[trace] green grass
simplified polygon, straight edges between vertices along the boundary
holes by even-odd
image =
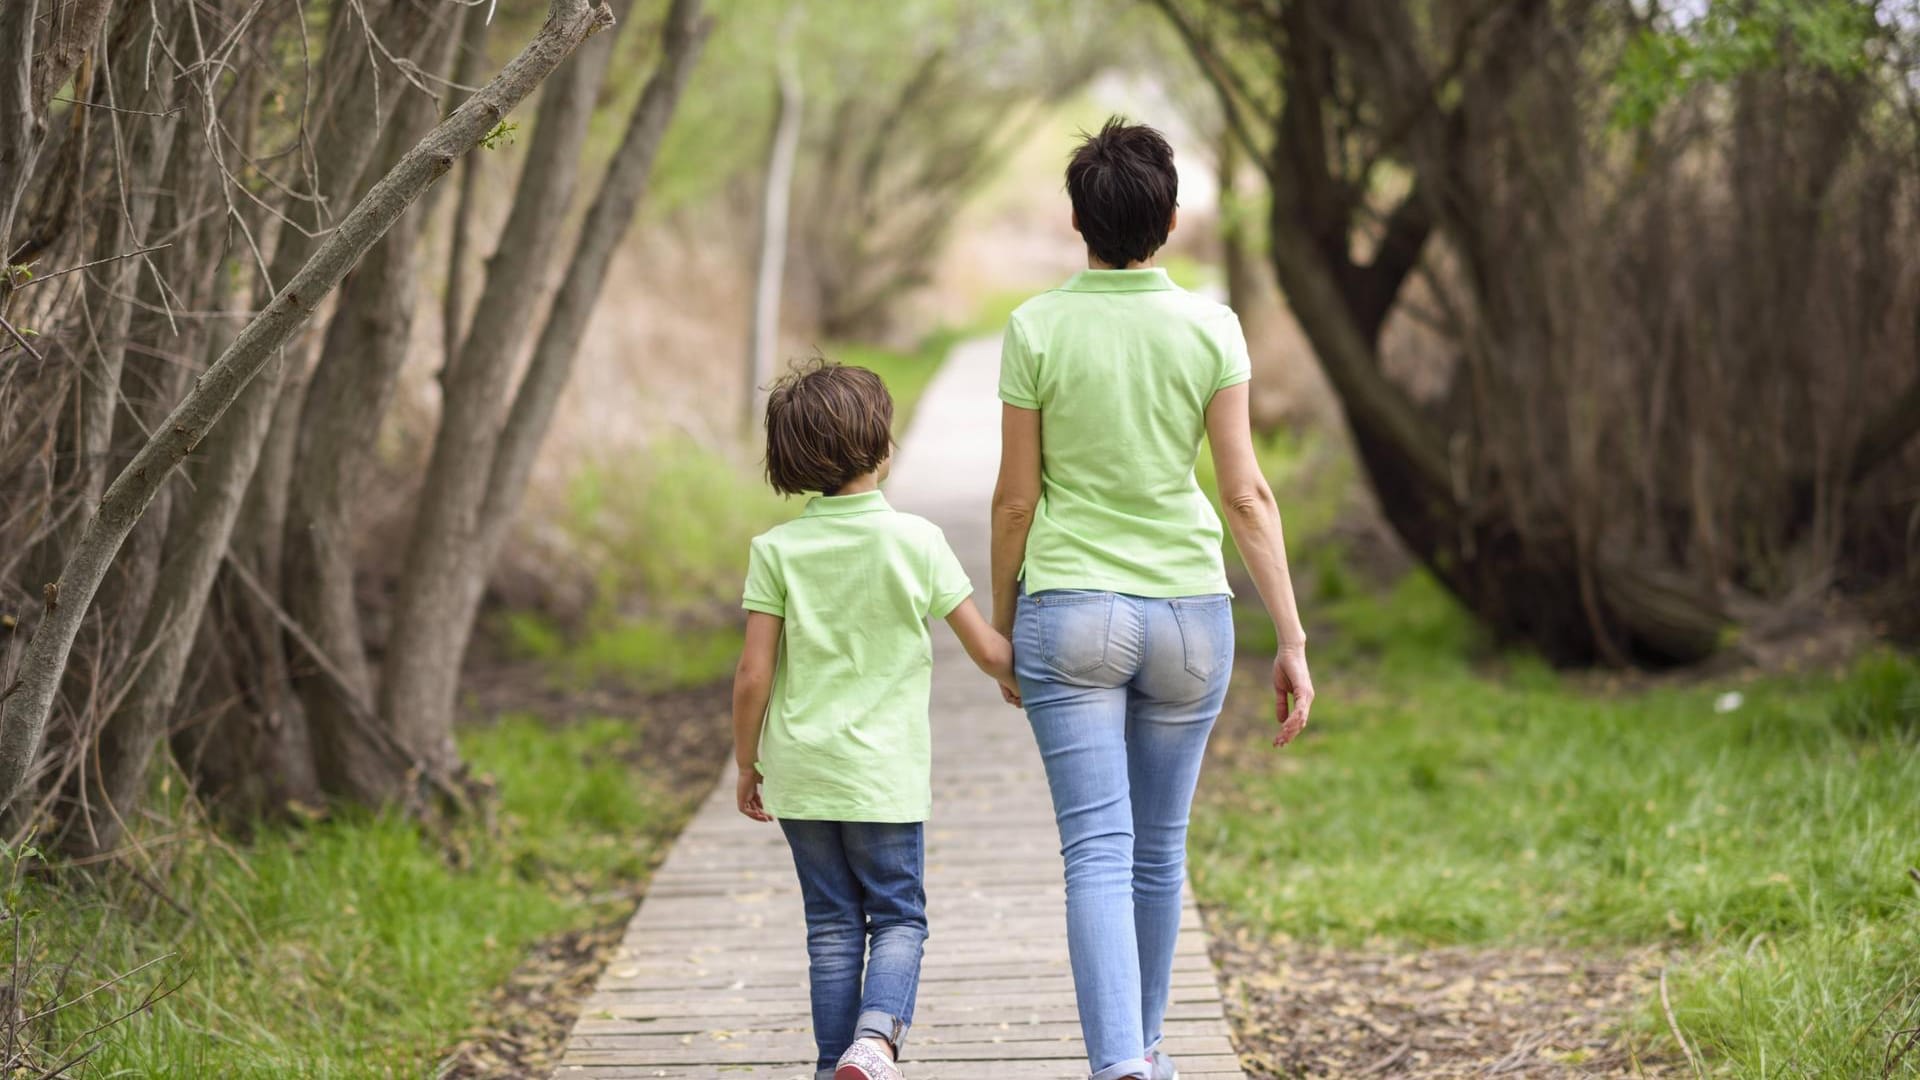
[[[652,847],[663,842],[685,808],[626,760],[642,736],[634,724],[606,720],[557,729],[523,717],[464,732],[462,749],[475,769],[498,779],[498,817],[491,835],[477,821],[459,825],[455,840],[467,859],[458,866],[414,824],[389,816],[348,816],[300,827],[269,826],[235,851],[200,836],[161,850],[167,892],[195,914],[191,921],[120,878],[96,888],[64,874],[27,886],[27,900],[48,912],[34,922],[41,961],[84,956],[68,997],[103,977],[165,955],[173,957],[59,1014],[58,1031],[70,1037],[134,1005],[156,980],[181,983],[174,995],[106,1033],[86,1075],[183,1077],[341,1077],[430,1075],[435,1062],[473,1026],[483,999],[514,970],[531,944],[547,936],[620,917],[619,891],[647,875]],[[131,904],[151,909],[143,918],[130,915]]]
[[[1739,1076],[1876,1075],[1891,1023],[1920,1003],[1920,892],[1906,870],[1920,862],[1920,663],[1888,655],[1871,656],[1844,672],[1610,692],[1554,672],[1527,655],[1496,655],[1473,624],[1429,577],[1416,573],[1385,593],[1352,588],[1308,605],[1319,694],[1312,734],[1283,755],[1240,747],[1214,775],[1194,826],[1196,889],[1238,919],[1276,934],[1348,944],[1382,940],[1410,945],[1539,942],[1607,949],[1658,946],[1672,950],[1678,1020],[1720,1071]],[[1266,725],[1267,699],[1250,683],[1236,692],[1240,731]],[[1639,1023],[1655,1038],[1665,1031],[1651,1005]]]
[[[678,625],[669,620],[650,616],[633,616],[598,619],[577,633],[568,633],[546,617],[532,612],[509,612],[500,620],[510,649],[522,657],[541,661],[561,685],[581,686],[603,681],[618,681],[640,691],[657,692],[705,685],[728,676],[738,656],[742,641],[741,630],[731,622],[720,626]]]
[[[1843,671],[1623,689],[1556,672],[1528,653],[1501,652],[1430,576],[1416,571],[1387,589],[1369,585],[1349,568],[1333,530],[1355,481],[1352,458],[1323,436],[1263,435],[1256,448],[1282,507],[1320,695],[1310,735],[1282,754],[1267,748],[1272,702],[1257,662],[1236,688],[1219,735],[1226,767],[1210,772],[1192,829],[1195,890],[1238,922],[1274,935],[1346,945],[1555,945],[1606,950],[1659,949],[1668,959],[1677,1020],[1715,1074],[1754,1077],[1879,1075],[1890,1034],[1920,1023],[1920,889],[1907,870],[1920,864],[1920,661],[1874,654]],[[1235,603],[1241,652],[1251,658],[1271,656],[1274,631],[1254,596]],[[1634,1031],[1678,1055],[1651,996]],[[1197,471],[1206,490],[1215,490],[1210,459],[1203,450]],[[1920,1075],[1920,1054],[1910,1054],[1898,1075]]]

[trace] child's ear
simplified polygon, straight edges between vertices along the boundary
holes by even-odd
[[[1179,219],[1177,206],[1170,214],[1167,231],[1170,235],[1177,228]]]
[[[1077,233],[1081,232],[1078,220],[1077,210],[1070,210],[1070,220],[1073,230]]]

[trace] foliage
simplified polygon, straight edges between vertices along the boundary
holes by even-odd
[[[1702,17],[1674,25],[1650,27],[1635,35],[1623,52],[1612,79],[1617,95],[1612,118],[1618,128],[1636,128],[1652,122],[1665,108],[1699,86],[1726,83],[1738,77],[1782,64],[1790,56],[1809,70],[1849,79],[1866,73],[1870,63],[1869,44],[1882,33],[1876,19],[1878,4],[1851,0],[1759,0],[1758,4],[1713,0]]]
[[[1904,986],[1920,974],[1920,895],[1907,875],[1920,831],[1920,763],[1910,728],[1920,663],[1891,655],[1872,656],[1843,672],[1631,689],[1600,687],[1558,675],[1530,655],[1496,652],[1471,618],[1425,574],[1413,574],[1390,591],[1319,600],[1308,608],[1321,698],[1308,737],[1280,757],[1265,750],[1266,704],[1255,683],[1240,685],[1221,737],[1233,747],[1230,770],[1214,772],[1194,823],[1195,884],[1202,897],[1252,924],[1296,937],[1352,944],[1381,940],[1406,945],[1552,943],[1607,949],[1654,945],[1675,949],[1678,1017],[1693,1040],[1742,1075],[1777,1075],[1814,1064],[1827,1076],[1876,1070]],[[1643,1023],[1654,1034],[1665,1029],[1650,1001]]]
[[[744,464],[683,436],[660,439],[646,452],[583,466],[570,479],[561,527],[596,576],[601,614],[614,614],[612,607],[642,596],[651,607],[666,613],[701,611],[716,602],[734,600],[749,539],[794,512]]]
[[[502,120],[481,139],[480,144],[484,149],[493,150],[514,145],[519,127],[517,123]]]
[[[160,955],[173,957],[60,1013],[61,1031],[81,1031],[140,1001],[153,983],[183,980],[175,996],[127,1023],[89,1062],[99,1075],[252,1077],[422,1075],[471,1027],[480,998],[508,977],[530,945],[543,937],[620,917],[630,889],[647,876],[654,847],[663,843],[687,808],[633,763],[645,730],[625,721],[599,720],[559,729],[522,716],[463,733],[465,759],[499,782],[499,813],[491,830],[473,819],[438,847],[399,816],[351,814],[306,825],[266,825],[239,848],[200,831],[150,838],[162,869],[152,891],[115,872],[95,886],[67,869],[31,883],[32,901],[63,916],[43,924],[45,957],[78,956],[93,969],[123,972]]]

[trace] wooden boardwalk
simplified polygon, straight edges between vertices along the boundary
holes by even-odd
[[[915,1022],[902,1061],[909,1080],[1073,1080],[1087,1075],[1067,957],[1062,869],[1044,774],[1025,722],[970,665],[944,627],[936,627],[934,818],[927,830],[930,929]],[[728,774],[678,841],[573,1030],[557,1078],[768,1078],[812,1080],[803,912],[793,869],[778,827],[753,823],[735,812]],[[997,461],[996,341],[981,340],[959,347],[922,402],[887,494],[896,507],[928,516],[943,527],[986,602],[986,509]],[[1183,1080],[1244,1080],[1228,1034],[1203,927],[1188,896],[1176,965],[1165,1047],[1180,1061]]]

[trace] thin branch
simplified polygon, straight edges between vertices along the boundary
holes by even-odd
[[[172,243],[163,243],[120,254],[94,260],[47,274],[37,276],[16,287],[16,292],[61,276],[85,270],[97,266],[145,255],[172,247]]]
[[[229,552],[225,559],[227,566],[302,649],[306,651],[320,670],[335,686],[351,712],[362,722],[378,727],[378,718],[373,705],[362,696],[359,689],[308,632],[239,559]]]
[[[178,953],[167,953],[152,958],[132,968],[117,974],[76,997],[55,1003],[26,1017],[22,1024],[29,1024],[62,1011],[135,976],[140,972],[175,957]],[[176,902],[172,902],[174,907],[191,916],[191,912],[187,911]]]
[[[1229,126],[1253,159],[1261,164],[1264,171],[1268,166],[1267,154],[1256,140],[1243,113],[1240,101],[1244,99],[1250,102],[1253,98],[1245,82],[1231,64],[1218,54],[1196,26],[1181,13],[1173,0],[1152,0],[1153,5],[1163,12],[1187,46],[1202,74],[1214,88]]]
[[[44,357],[4,316],[0,316],[0,328],[4,328],[11,337],[37,361],[44,362]]]
[[[63,97],[55,97],[53,101],[120,114],[161,118],[168,118],[184,110],[185,105],[177,105],[164,112],[159,112],[126,108],[101,103],[89,102]]]
[[[1678,1042],[1693,1073],[1697,1076],[1704,1075],[1695,1053],[1679,1026],[1672,1007],[1668,991],[1666,969],[1662,968],[1659,978],[1660,1000],[1663,1012],[1671,1033]]]

